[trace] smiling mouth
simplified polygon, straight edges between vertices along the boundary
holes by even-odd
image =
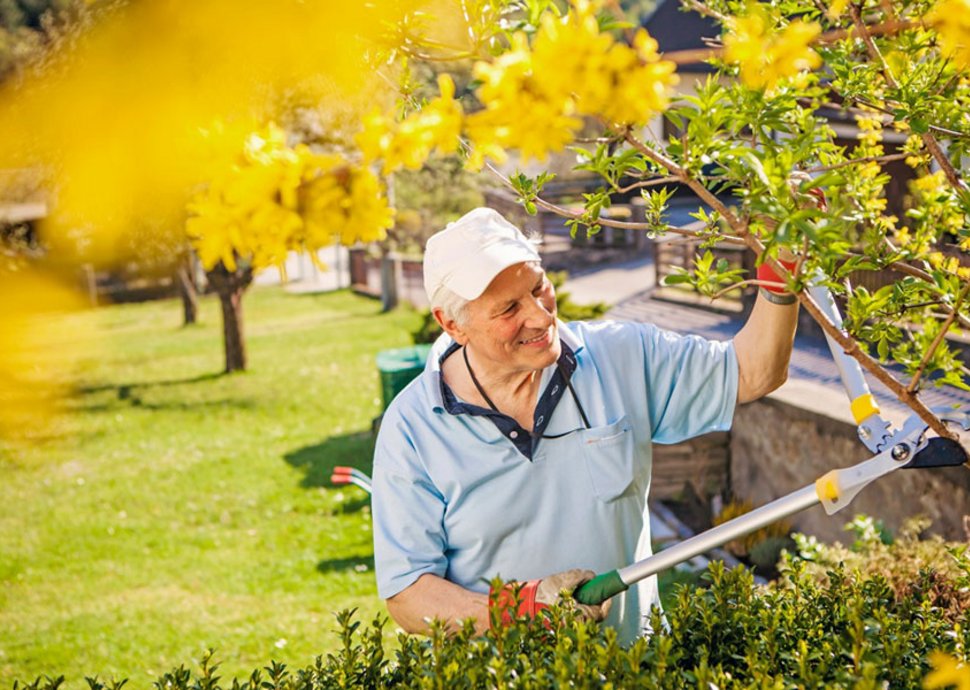
[[[525,345],[536,343],[546,338],[548,334],[548,331],[545,331],[537,336],[532,338],[520,341],[520,344]]]

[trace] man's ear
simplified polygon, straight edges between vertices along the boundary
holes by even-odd
[[[436,308],[432,310],[434,318],[444,331],[456,342],[460,345],[465,345],[468,339],[464,331],[455,320],[446,317],[442,309]]]

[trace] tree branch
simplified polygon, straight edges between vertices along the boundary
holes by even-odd
[[[728,21],[728,17],[708,7],[697,0],[681,0],[682,4],[692,9],[700,14],[713,18],[723,24]]]
[[[873,40],[871,31],[862,19],[859,8],[850,2],[849,7],[853,23],[864,43],[871,59],[879,65],[888,86],[893,89],[898,88],[898,84],[888,64]],[[951,186],[958,191],[966,190],[966,185],[959,177],[954,167],[945,154],[934,136],[928,131],[920,135],[923,142],[944,173]]]
[[[616,193],[625,193],[638,188],[643,188],[680,181],[679,177],[671,176],[668,176],[660,178],[656,178],[631,184],[624,187],[613,188]]]
[[[743,246],[744,242],[739,238],[723,234],[712,234],[693,230],[688,227],[668,226],[665,231],[686,237],[707,240],[714,239],[721,243]],[[583,220],[584,213],[572,211],[536,196],[533,201],[537,206],[558,216],[574,220]],[[621,221],[600,218],[596,220],[597,225],[622,229],[648,231],[657,231],[656,226],[645,223]],[[518,194],[518,191],[508,178],[491,164],[486,162],[484,166],[508,188]]]
[[[820,166],[807,169],[806,172],[822,172],[829,171],[864,163],[873,162],[880,162],[878,163],[890,162],[904,159],[910,155],[906,153],[899,153],[895,154],[890,154],[879,156],[872,156],[844,161],[836,164],[825,166]]]
[[[956,440],[956,436],[923,402],[859,346],[858,342],[836,326],[821,310],[818,305],[805,290],[797,294],[800,302],[827,335],[832,337],[845,353],[857,360],[862,366],[893,393],[902,402],[909,406],[939,436]]]
[[[858,361],[862,367],[868,371],[904,403],[908,405],[938,435],[955,440],[955,436],[945,425],[915,394],[911,392],[859,346],[857,341],[838,328],[823,312],[806,290],[796,293],[799,301],[828,335],[843,348],[844,352]],[[626,140],[646,157],[664,167],[672,174],[678,177],[723,217],[730,227],[756,255],[763,255],[765,251],[763,243],[748,230],[741,220],[714,195],[675,163],[662,154],[649,148],[639,141],[631,133],[627,133]],[[778,276],[784,278],[791,277],[788,271],[773,257],[765,256],[765,260]]]
[[[943,323],[941,329],[934,338],[930,346],[926,351],[912,379],[907,387],[908,392],[913,393],[917,390],[921,376],[924,372],[926,367],[944,339],[947,332],[956,319],[962,302],[970,290],[970,282],[969,280],[959,294],[953,306],[953,310]]]

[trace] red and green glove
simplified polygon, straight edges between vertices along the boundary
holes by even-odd
[[[766,285],[761,286],[762,293],[766,299],[775,304],[794,304],[798,299],[783,286],[785,282],[766,261],[757,268],[757,279],[764,282],[782,284],[778,287]],[[803,194],[799,192],[799,187],[802,182],[808,179],[807,173],[793,173],[789,179],[789,186],[793,195],[805,199],[798,204],[803,208],[814,204],[821,210],[827,210],[827,201],[823,191],[818,188],[812,188]],[[793,271],[797,263],[792,254],[786,251],[787,256],[781,254],[778,258],[778,262],[789,272]]]
[[[489,593],[489,607],[500,612],[502,625],[509,625],[515,617],[535,618],[542,611],[557,601],[563,594],[569,596],[584,583],[595,577],[596,573],[590,570],[572,569],[540,579],[528,581],[524,583],[512,582],[498,590],[492,589]],[[611,599],[599,605],[588,605],[576,604],[576,610],[581,616],[598,622],[604,620],[610,611]]]

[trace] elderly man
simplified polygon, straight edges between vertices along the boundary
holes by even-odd
[[[570,592],[596,572],[611,570],[647,556],[651,549],[647,503],[651,472],[651,442],[674,443],[706,432],[729,429],[736,402],[754,401],[785,381],[798,310],[791,294],[762,292],[747,323],[730,343],[673,334],[643,323],[557,321],[555,295],[533,244],[495,211],[480,207],[429,239],[423,275],[433,314],[445,332],[433,348],[426,370],[393,401],[384,417],[376,446],[373,481],[374,540],[378,589],[395,621],[409,632],[423,631],[434,617],[453,625],[471,617],[480,631],[489,627],[489,581],[496,577],[520,583],[520,614],[534,615],[566,589]],[[617,627],[622,643],[641,635],[649,608],[660,603],[654,577],[617,596],[613,605],[582,607],[583,614]],[[510,598],[494,591],[491,600]]]

